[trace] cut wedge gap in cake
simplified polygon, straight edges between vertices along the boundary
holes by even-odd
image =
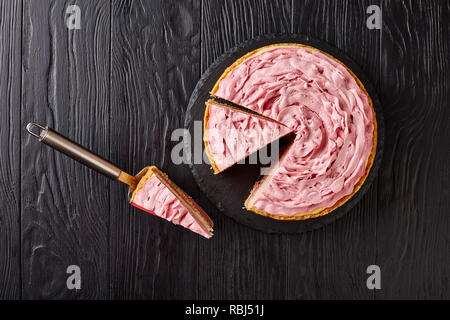
[[[295,43],[280,43],[262,47],[249,52],[238,59],[224,71],[210,92],[211,96],[217,96],[281,122],[295,132],[295,138],[292,145],[276,165],[271,167],[269,174],[255,184],[245,204],[248,210],[274,219],[285,220],[301,220],[318,217],[333,211],[355,195],[364,182],[371,169],[377,148],[377,121],[371,98],[358,78],[347,66],[329,54],[307,45]]]
[[[279,122],[242,107],[226,104],[223,100],[219,101],[211,99],[206,102],[206,107],[204,121],[204,138],[205,150],[215,174],[219,173],[227,169],[270,144],[292,133],[292,130]]]
[[[130,202],[133,206],[191,230],[201,235],[206,238],[211,238],[213,234],[213,223],[206,213],[185,193],[177,186],[161,171],[156,166],[149,167],[132,194]]]

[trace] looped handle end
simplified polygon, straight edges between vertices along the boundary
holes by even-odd
[[[49,128],[41,126],[41,125],[31,121],[26,127],[29,134],[39,139],[39,141],[59,151],[76,160],[101,173],[113,179],[118,179],[122,171],[114,165],[95,154],[78,144]],[[35,128],[41,129],[39,131]]]
[[[28,133],[37,138],[41,141],[44,139],[48,130],[48,128],[46,127],[44,127],[39,124],[34,122],[31,122],[27,124],[26,129],[28,132]],[[42,130],[39,133],[33,132],[33,130],[34,126]]]

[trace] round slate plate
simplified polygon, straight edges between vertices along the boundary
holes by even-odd
[[[262,231],[273,233],[296,233],[316,229],[332,222],[346,214],[360,199],[370,186],[375,177],[381,161],[384,137],[384,126],[381,106],[373,86],[355,62],[354,62],[341,51],[321,41],[303,35],[287,34],[276,35],[272,34],[259,37],[238,45],[221,56],[208,68],[199,81],[191,96],[185,118],[185,126],[189,131],[193,140],[196,135],[198,141],[193,143],[198,145],[203,133],[194,134],[195,120],[197,124],[197,131],[202,130],[205,106],[205,101],[209,98],[209,93],[225,69],[246,53],[267,45],[279,43],[297,43],[312,46],[330,54],[342,62],[353,71],[363,84],[372,99],[376,115],[378,130],[378,140],[376,154],[373,165],[364,183],[357,193],[344,204],[333,211],[323,216],[306,220],[296,221],[281,221],[265,217],[246,210],[243,205],[254,184],[260,176],[260,165],[241,164],[236,165],[220,174],[214,175],[210,165],[204,162],[190,164],[193,175],[200,188],[213,204],[214,202],[219,210],[236,221],[243,224]],[[202,151],[204,146],[202,142]]]

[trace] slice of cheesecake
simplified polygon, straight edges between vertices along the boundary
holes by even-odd
[[[165,219],[171,222],[182,226],[201,235],[206,238],[211,238],[213,234],[213,223],[206,213],[183,191],[178,187],[161,171],[156,167],[152,165],[146,172],[140,180],[136,188],[133,193],[130,201],[133,206]]]
[[[238,107],[211,99],[206,102],[206,107],[204,121],[204,138],[205,150],[215,174],[219,173],[239,162],[247,157],[251,154],[263,148],[267,145],[287,135],[294,131],[279,122],[256,113],[243,107]]]

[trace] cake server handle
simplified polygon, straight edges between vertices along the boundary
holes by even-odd
[[[29,134],[39,139],[39,141],[63,153],[73,159],[112,179],[121,181],[127,184],[131,187],[136,187],[136,178],[124,172],[116,166],[104,159],[78,144],[51,129],[47,126],[43,126],[34,122],[30,122],[26,127]]]

